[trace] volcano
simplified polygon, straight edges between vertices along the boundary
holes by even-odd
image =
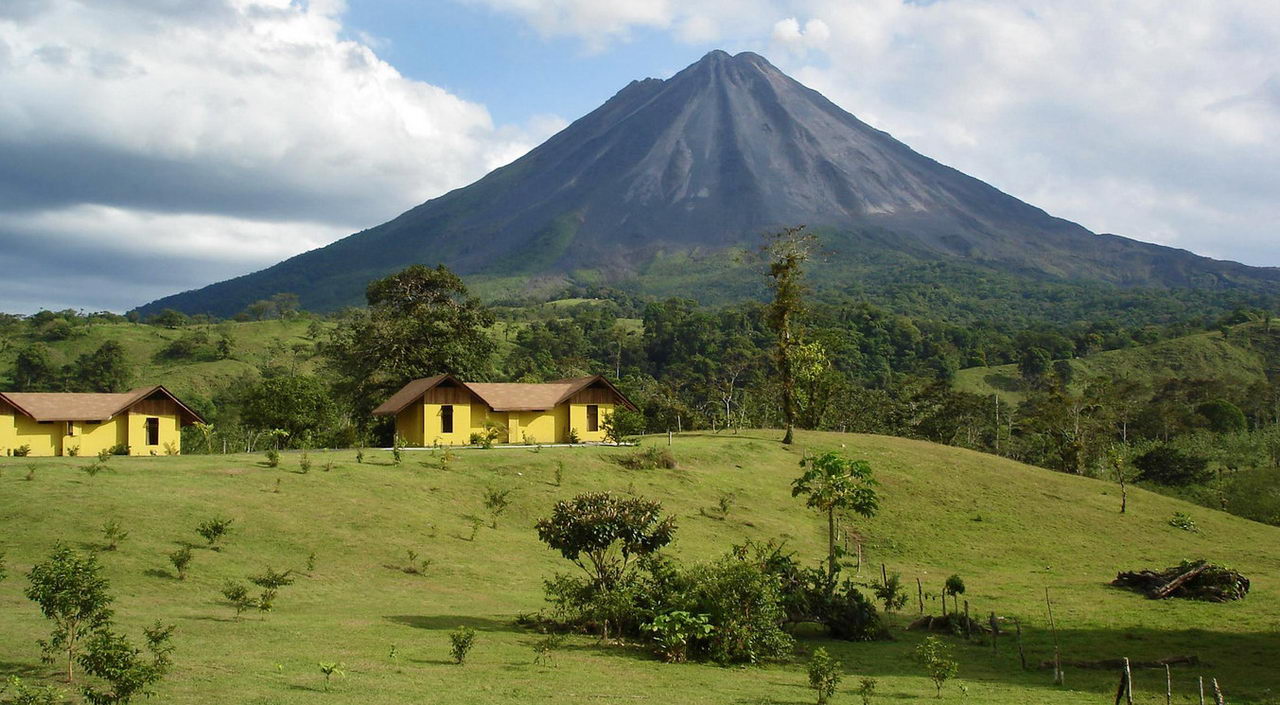
[[[421,204],[388,222],[255,273],[156,301],[141,308],[144,313],[167,308],[229,316],[255,301],[284,291],[298,294],[305,308],[321,311],[362,303],[366,282],[414,263],[445,264],[472,281],[491,282],[490,291],[518,291],[530,281],[608,283],[644,292],[713,298],[731,259],[724,255],[758,246],[762,234],[786,225],[805,224],[820,234],[828,255],[824,286],[841,288],[841,265],[888,253],[924,261],[953,261],[1029,279],[1103,284],[1114,287],[1271,288],[1280,283],[1280,270],[1250,267],[1113,235],[1094,234],[916,152],[781,72],[758,54],[715,51],[670,78],[633,81],[612,98],[519,159],[472,184]],[[706,277],[672,277],[683,266]]]

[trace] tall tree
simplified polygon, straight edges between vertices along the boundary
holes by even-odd
[[[46,392],[59,391],[61,387],[60,370],[52,361],[49,349],[39,342],[17,352],[12,379],[13,391],[24,392]]]
[[[485,330],[494,323],[493,314],[468,292],[461,279],[442,264],[434,269],[415,264],[402,271],[369,284],[366,294],[368,309],[354,312],[336,328],[322,350],[329,368],[336,374],[338,391],[347,398],[360,421],[366,420],[374,407],[412,379],[446,373],[472,378],[485,377],[495,344]]]
[[[802,226],[785,228],[766,236],[766,242],[762,249],[767,264],[773,300],[767,308],[766,319],[777,338],[776,358],[782,390],[783,411],[786,429],[782,443],[792,444],[796,413],[796,377],[794,367],[797,349],[801,342],[799,317],[804,313],[806,288],[803,281],[804,265],[810,256],[817,238]]]
[[[793,482],[792,496],[808,495],[807,506],[826,514],[828,521],[828,558],[830,575],[834,576],[838,571],[838,556],[836,544],[837,512],[852,512],[871,518],[879,509],[879,499],[875,488],[878,484],[874,478],[870,466],[866,461],[849,459],[836,452],[828,452],[815,458],[804,458],[800,464],[807,471]]]
[[[68,682],[73,681],[73,665],[81,641],[93,633],[107,626],[111,615],[107,581],[101,574],[101,568],[92,554],[82,556],[66,546],[58,545],[46,562],[36,564],[28,574],[30,585],[25,591],[27,597],[38,604],[44,616],[54,622],[54,632],[48,641],[41,640],[40,644],[48,657],[57,652],[66,653],[66,673]]]
[[[93,352],[81,355],[71,367],[68,385],[76,391],[109,393],[127,391],[132,376],[132,372],[123,348],[119,343],[109,339]]]

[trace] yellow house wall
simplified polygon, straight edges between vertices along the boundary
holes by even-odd
[[[41,424],[21,414],[4,404],[0,404],[0,455],[11,455],[16,448],[26,445],[30,448],[29,456],[56,456],[60,449],[59,444],[65,424]]]
[[[512,432],[510,442],[522,444],[527,443],[541,443],[546,444],[558,442],[557,429],[555,418],[556,414],[554,410],[532,411],[510,412],[511,417],[518,420],[518,432]],[[513,430],[517,422],[512,422]]]
[[[598,404],[598,430],[593,432],[587,430],[587,404],[568,404],[568,416],[570,428],[576,429],[579,440],[583,442],[600,442],[605,440],[604,424],[607,418],[613,413],[614,404]]]
[[[71,422],[74,435],[61,437],[62,455],[70,455],[73,448],[79,456],[96,455],[102,451],[111,449],[120,444],[128,445],[128,424],[125,416],[118,416],[99,424],[84,422]],[[65,430],[66,423],[56,423],[51,425]],[[138,437],[145,442],[145,431]],[[161,425],[163,441],[164,421]]]
[[[474,408],[478,406],[483,409],[483,405],[477,405],[468,403],[448,405],[453,407],[453,433],[444,433],[441,410],[445,404],[423,403],[424,433],[425,445],[464,445],[468,443],[474,426],[472,416]]]
[[[175,451],[180,452],[181,446],[180,419],[176,414],[151,413],[147,414],[130,411],[116,419],[126,419],[129,455],[167,455],[166,444],[171,444]],[[146,444],[147,438],[145,426],[146,418],[159,418],[159,444],[152,446]]]
[[[415,403],[406,408],[396,415],[396,433],[407,446],[419,447],[424,445],[423,404]]]

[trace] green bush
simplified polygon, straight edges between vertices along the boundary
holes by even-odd
[[[807,669],[810,687],[816,692],[817,700],[817,705],[825,705],[833,697],[842,678],[842,674],[839,664],[829,656],[825,648],[819,647],[814,652],[808,664]]]
[[[1199,530],[1194,520],[1187,514],[1183,512],[1175,512],[1168,522],[1170,526],[1191,532],[1198,532]]]
[[[612,413],[608,414],[601,424],[606,439],[614,443],[621,443],[626,442],[628,438],[646,433],[646,422],[643,414],[621,407],[615,407]]]
[[[175,569],[179,580],[185,580],[187,575],[187,570],[193,557],[193,552],[189,546],[183,546],[183,547],[169,554],[168,559]]]
[[[28,457],[31,451],[31,448],[29,444],[24,444],[17,447],[12,450],[13,457]]]
[[[655,447],[638,448],[634,451],[616,458],[615,462],[625,468],[633,470],[674,469],[678,466],[674,456],[668,449]]]
[[[280,454],[278,450],[274,448],[269,448],[265,454],[267,467],[274,468],[279,466],[280,458]]]
[[[451,655],[456,664],[460,665],[464,664],[466,658],[474,645],[476,634],[475,630],[471,627],[467,626],[460,626],[449,634],[451,645]]]
[[[217,544],[230,533],[230,527],[233,520],[229,519],[215,518],[204,521],[197,526],[196,531],[199,535],[205,539],[209,548],[216,551],[221,549]]]
[[[916,648],[913,653],[913,657],[925,670],[927,675],[935,684],[937,697],[941,699],[941,688],[945,681],[955,676],[958,671],[958,664],[952,657],[950,648],[935,636],[927,636]]]
[[[682,610],[677,610],[658,616],[643,629],[650,633],[660,656],[669,663],[681,663],[687,660],[691,644],[697,640],[704,640],[715,630],[708,620],[708,615],[702,614],[694,615]]]
[[[714,629],[706,639],[706,656],[720,663],[756,663],[783,658],[792,650],[793,639],[781,629],[786,617],[778,580],[756,565],[730,556],[712,564],[694,568],[687,579],[689,585],[688,602],[692,612],[707,615]]]

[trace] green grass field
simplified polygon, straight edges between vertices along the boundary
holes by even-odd
[[[914,579],[934,593],[952,572],[964,576],[973,613],[1021,619],[1031,670],[1021,671],[1012,639],[1001,640],[998,651],[949,638],[961,663],[958,681],[944,688],[942,703],[1111,703],[1117,674],[1067,667],[1065,688],[1035,666],[1053,652],[1043,599],[1046,586],[1053,597],[1064,658],[1071,661],[1127,656],[1140,661],[1195,653],[1202,665],[1173,667],[1175,703],[1193,703],[1196,676],[1218,677],[1231,703],[1280,703],[1280,530],[1140,490],[1130,490],[1128,515],[1120,515],[1114,485],[1047,471],[991,456],[922,442],[875,436],[801,433],[795,450],[782,448],[774,431],[736,435],[689,434],[675,437],[676,470],[629,471],[610,461],[627,448],[506,449],[461,451],[450,469],[440,471],[429,451],[409,451],[399,468],[380,450],[356,465],[353,451],[311,452],[311,473],[298,474],[299,453],[287,453],[276,470],[248,455],[111,459],[112,470],[93,477],[79,471],[91,458],[0,459],[0,544],[8,555],[9,578],[0,583],[0,673],[56,682],[56,666],[41,664],[36,640],[49,632],[35,605],[24,598],[25,573],[59,541],[92,550],[104,520],[119,518],[132,533],[117,551],[100,553],[116,599],[117,622],[135,637],[156,618],[177,625],[174,673],[159,687],[157,703],[567,703],[572,702],[813,703],[804,670],[805,653],[823,645],[841,660],[847,675],[835,703],[857,703],[853,690],[864,675],[879,679],[878,703],[934,702],[932,686],[908,657],[920,636],[900,628],[915,614]],[[802,635],[793,661],[750,668],[663,664],[639,646],[601,645],[589,636],[572,637],[551,667],[533,665],[535,635],[512,626],[516,615],[542,607],[542,580],[570,564],[539,543],[531,526],[557,499],[605,488],[660,499],[680,523],[672,553],[686,561],[711,560],[744,539],[782,538],[807,561],[822,558],[826,524],[788,491],[802,451],[839,448],[870,461],[882,483],[883,512],[858,524],[865,537],[865,578],[878,577],[881,561],[914,587],[906,613],[892,617],[894,642],[851,644]],[[1119,569],[1158,568],[1199,556],[1231,565],[1254,580],[1251,596],[1237,604],[1155,601],[1106,585]],[[315,551],[315,571],[281,592],[273,612],[237,618],[218,592],[224,581],[272,568],[302,568]],[[184,542],[202,543],[193,528],[214,515],[234,518],[234,531],[222,552],[198,549],[187,581],[176,580],[165,556]],[[485,526],[472,541],[469,515],[481,515],[485,487],[514,487],[513,504],[494,530]],[[480,633],[467,665],[450,664],[448,630],[470,624]],[[1138,703],[1164,702],[1164,671],[1135,672]],[[324,693],[320,661],[341,661],[347,674]],[[701,515],[724,491],[737,500],[724,521]],[[407,549],[433,561],[423,577],[401,572]],[[1192,514],[1201,533],[1188,533],[1166,524],[1176,510]],[[563,487],[552,483],[557,460],[565,463]]]
[[[1099,352],[1069,361],[1074,370],[1073,389],[1077,391],[1095,378],[1126,379],[1147,386],[1169,379],[1217,379],[1230,385],[1246,387],[1254,383],[1266,381],[1267,362],[1263,353],[1251,344],[1249,333],[1257,335],[1261,327],[1254,323],[1235,327],[1231,339],[1216,331],[1170,339],[1144,346]],[[1015,364],[969,368],[957,371],[953,384],[955,390],[988,396],[999,394],[1005,401],[1016,405],[1025,399],[1025,386]]]

